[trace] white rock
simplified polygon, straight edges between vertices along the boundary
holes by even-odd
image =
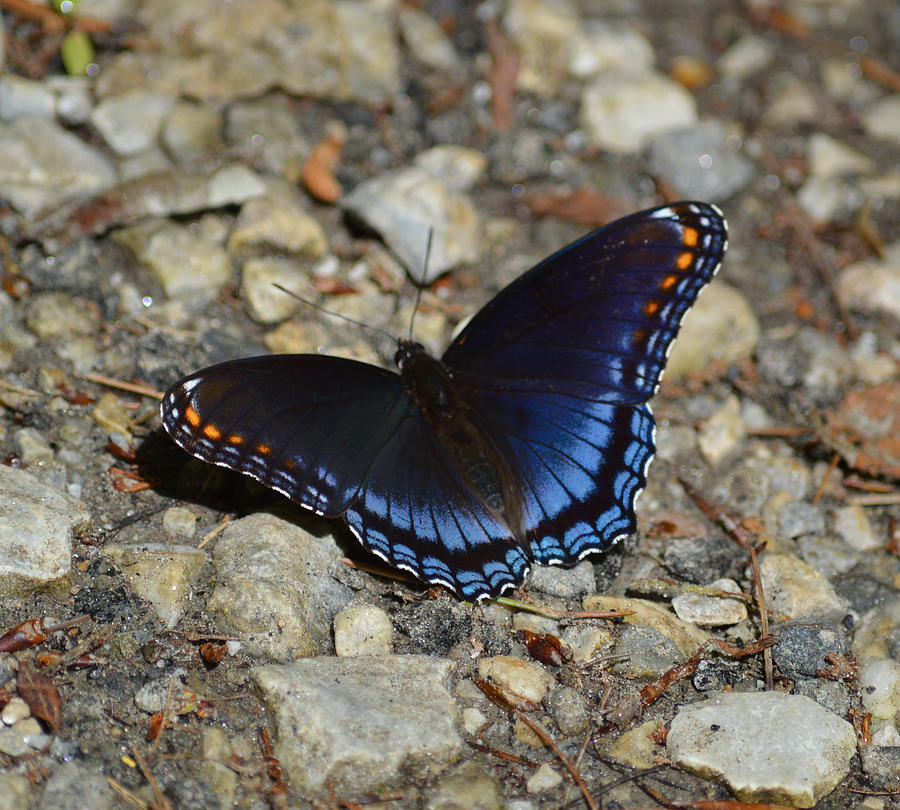
[[[548,791],[553,789],[562,783],[562,776],[548,764],[544,762],[529,778],[526,784],[526,788],[529,793],[536,793]]]
[[[875,534],[863,507],[855,505],[838,508],[835,512],[835,531],[846,544],[859,551],[871,551],[884,546],[884,541]]]
[[[693,125],[698,121],[695,98],[682,86],[658,73],[635,75],[619,75],[603,74],[588,85],[582,95],[581,115],[583,125],[597,146],[616,153],[631,154],[641,151],[656,134]]]
[[[682,709],[672,721],[667,739],[667,747],[673,763],[702,777],[722,780],[742,801],[777,803],[809,808],[834,788],[849,772],[850,761],[856,752],[856,736],[852,725],[805,697],[773,692],[723,694]]]
[[[808,159],[811,176],[826,178],[871,172],[873,168],[872,162],[868,157],[824,133],[817,132],[810,137],[808,147]]]
[[[725,401],[705,422],[699,431],[698,442],[702,453],[711,466],[717,466],[725,460],[737,454],[743,445],[746,438],[746,427],[741,416],[739,399],[733,394],[727,397]]]
[[[388,654],[392,653],[393,626],[389,617],[383,610],[373,605],[363,604],[355,604],[346,607],[336,614],[334,621],[334,638],[336,655],[341,656],[372,655]]]
[[[746,605],[742,600],[711,596],[695,593],[682,593],[672,599],[672,607],[680,620],[704,626],[726,626],[736,624],[746,619],[748,615]],[[710,588],[733,593],[741,593],[737,583],[726,577],[710,583]]]

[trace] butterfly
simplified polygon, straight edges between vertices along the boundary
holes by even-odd
[[[400,372],[324,354],[274,355],[228,361],[191,374],[171,387],[161,402],[161,423],[177,444],[199,459],[247,474],[320,516],[343,519],[364,548],[426,582],[444,585],[466,600],[494,596],[521,583],[532,562],[570,564],[636,531],[635,502],[645,484],[648,465],[655,451],[655,425],[648,402],[658,387],[669,350],[687,310],[718,269],[727,246],[726,222],[717,207],[699,202],[679,202],[639,212],[598,229],[547,258],[509,284],[478,312],[437,360],[415,341],[399,340],[395,359]]]

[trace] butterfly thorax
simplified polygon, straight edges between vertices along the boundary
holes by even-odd
[[[453,379],[452,371],[441,361],[429,355],[421,344],[401,340],[396,356],[404,389],[435,433],[437,438],[466,484],[491,508],[508,517],[509,489],[502,484],[510,478],[501,461],[489,442],[473,423],[469,415],[469,408]]]

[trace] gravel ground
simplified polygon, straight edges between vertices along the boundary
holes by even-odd
[[[473,5],[447,0],[392,2],[82,0],[68,29],[46,8],[0,2],[4,46],[0,55],[0,591],[0,793],[0,808],[226,807],[645,808],[716,799],[815,808],[900,808],[900,241],[900,7],[890,2],[799,0],[788,5],[524,0]],[[182,376],[214,362],[268,352],[324,352],[389,365],[394,343],[284,295],[273,283],[391,335],[406,335],[415,308],[415,338],[440,353],[456,325],[524,270],[597,225],[679,197],[717,203],[729,221],[730,246],[722,269],[685,322],[654,405],[659,450],[638,508],[638,534],[571,568],[537,568],[507,602],[469,603],[394,575],[362,551],[342,525],[310,516],[249,479],[186,457],[159,427],[159,395]],[[748,546],[755,546],[774,644],[768,652]],[[435,233],[427,270],[423,262],[429,227]],[[429,281],[416,310],[415,278]]]

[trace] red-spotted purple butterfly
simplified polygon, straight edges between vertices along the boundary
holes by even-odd
[[[316,355],[273,355],[226,362],[192,374],[174,385],[161,401],[162,424],[178,445],[202,460],[245,473],[320,515],[343,518],[362,545],[390,564],[428,582],[443,584],[469,600],[496,595],[522,582],[531,562],[570,564],[636,530],[635,505],[654,451],[654,422],[647,402],[657,389],[667,355],[683,317],[720,265],[727,243],[726,222],[717,207],[697,202],[680,202],[644,211],[606,225],[549,257],[502,290],[467,325],[438,361],[416,343],[400,339],[395,357],[401,373],[346,359]]]

